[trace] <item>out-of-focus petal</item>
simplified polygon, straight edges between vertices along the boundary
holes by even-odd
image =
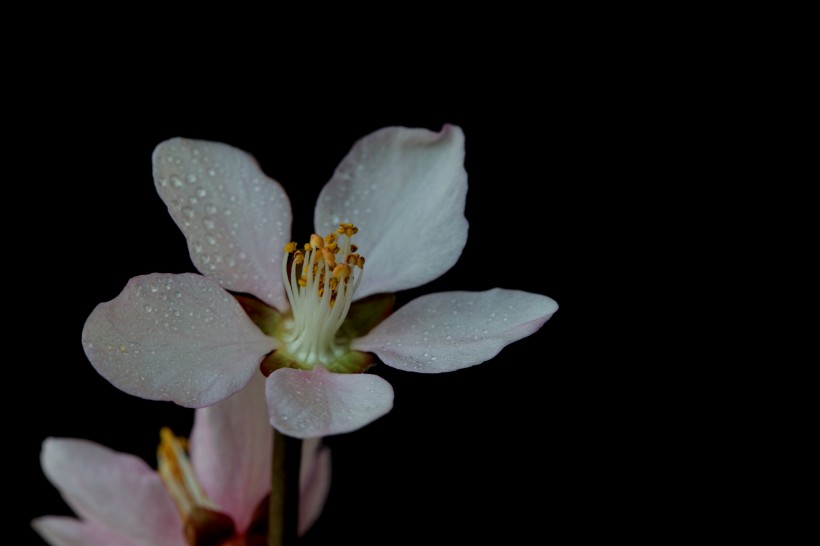
[[[359,429],[389,412],[393,403],[393,390],[389,383],[378,376],[367,374],[343,374],[331,373],[318,364],[312,371],[283,368],[272,373],[266,381],[266,394],[271,424],[284,434],[297,438],[306,439],[350,432]]]
[[[85,440],[48,438],[44,443],[40,459],[45,474],[73,510],[84,519],[104,526],[136,544],[160,546],[180,546],[182,537],[182,526],[173,503],[158,474],[143,461],[132,455],[117,453],[103,446]],[[67,524],[58,524],[57,529],[50,523],[48,529],[56,533],[64,526],[65,533],[79,530]]]
[[[298,520],[298,531],[301,536],[315,523],[322,511],[330,489],[331,477],[331,459],[330,450],[327,446],[323,446],[319,437],[303,441],[300,478],[300,500]]]
[[[266,400],[264,391],[265,379],[261,373],[256,373],[247,387],[222,402],[196,411],[190,442],[191,459],[197,476],[210,499],[214,501],[221,511],[231,516],[239,532],[247,530],[257,505],[270,492],[270,481],[272,446],[272,429],[268,421]]]
[[[171,400],[186,407],[203,407],[224,399],[244,387],[256,371],[262,358],[275,347],[274,339],[263,334],[252,322],[235,299],[214,281],[195,274],[153,274],[133,278],[114,300],[98,305],[87,320],[82,335],[85,352],[97,371],[117,387],[133,395],[156,400]]]
[[[558,308],[557,302],[546,296],[521,291],[496,288],[483,292],[450,292],[425,295],[413,300],[390,316],[367,335],[353,342],[352,347],[357,350],[374,352],[386,364],[398,369],[426,373],[447,372],[481,363],[492,358],[505,346],[538,330]]]
[[[241,150],[222,143],[176,138],[158,144],[152,156],[155,184],[172,217],[186,237],[192,262],[202,273],[214,279],[229,290],[251,293],[282,311],[289,309],[280,272],[284,245],[289,241],[292,219],[289,199],[280,184],[264,174],[253,157]]]
[[[340,222],[350,222],[361,228],[353,240],[367,260],[361,283],[356,294],[357,299],[380,292],[394,292],[422,285],[438,277],[454,265],[466,244],[468,225],[464,212],[467,187],[467,176],[464,166],[464,136],[460,127],[447,125],[438,133],[423,129],[392,127],[381,129],[359,140],[338,167],[334,175],[320,193],[315,210],[315,227],[322,234],[335,230]]]
[[[143,546],[143,545],[121,536],[104,527],[94,523],[81,521],[75,518],[60,516],[45,516],[34,520],[31,527],[47,542],[53,546]],[[180,541],[177,545],[184,546],[184,541]]]

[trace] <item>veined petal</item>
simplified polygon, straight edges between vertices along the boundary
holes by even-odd
[[[47,542],[53,546],[144,546],[118,534],[96,523],[82,521],[75,518],[60,516],[45,516],[34,520],[31,527]],[[181,535],[177,546],[185,546]]]
[[[331,478],[331,461],[330,448],[321,444],[320,438],[311,438],[303,442],[301,463],[300,482],[300,500],[298,516],[298,529],[299,535],[303,535],[315,522],[321,513],[329,493]]]
[[[133,395],[156,400],[171,400],[186,407],[203,407],[224,399],[243,388],[257,370],[262,358],[276,346],[275,340],[263,334],[252,322],[235,299],[214,281],[195,274],[151,274],[131,279],[121,294],[111,301],[98,305],[89,317],[83,329],[82,338],[86,354],[97,371],[117,387]]]
[[[195,472],[209,498],[225,513],[232,517],[239,532],[246,532],[258,503],[270,492],[272,432],[267,415],[267,407],[264,390],[265,377],[259,372],[244,389],[218,404],[197,410],[190,440],[190,453]]]
[[[492,358],[505,346],[538,330],[558,308],[557,302],[546,296],[521,291],[496,288],[483,292],[451,292],[431,294],[419,297],[401,308],[365,336],[353,342],[352,347],[357,350],[374,352],[386,364],[398,369],[426,373],[447,372],[475,365]]]
[[[184,544],[181,524],[176,510],[158,474],[143,461],[135,456],[117,453],[103,446],[85,440],[48,438],[43,444],[41,462],[45,475],[59,491],[69,506],[81,517],[113,531],[130,541],[128,545],[178,546]],[[64,521],[55,525],[53,521],[43,528],[57,536],[81,536],[85,532],[91,536],[104,535],[103,531],[89,527],[83,530]]]
[[[290,240],[292,217],[289,199],[280,184],[264,174],[253,157],[241,150],[222,143],[175,138],[158,144],[153,155],[153,169],[156,188],[173,218],[186,237],[191,258],[197,269],[230,290],[251,293],[282,311],[289,309],[280,272],[284,245]]]
[[[464,166],[464,134],[458,126],[446,125],[439,134],[428,130],[393,127],[381,129],[359,140],[338,167],[334,175],[320,193],[315,210],[315,225],[318,234],[335,230],[340,222],[350,222],[359,227],[356,243],[367,260],[361,283],[356,293],[357,299],[380,292],[394,292],[422,285],[438,277],[454,265],[466,244],[468,224],[464,214],[467,185],[467,176]]]
[[[297,438],[306,439],[344,433],[359,429],[389,412],[393,404],[393,390],[389,383],[378,376],[367,374],[339,374],[330,372],[318,364],[312,371],[285,368],[277,370],[268,377],[266,387],[270,423],[284,434]]]

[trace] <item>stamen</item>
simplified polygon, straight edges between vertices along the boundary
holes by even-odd
[[[320,235],[316,234],[312,234],[310,238],[310,246],[315,249],[319,248],[320,249],[324,247],[324,241]]]
[[[205,494],[196,478],[186,452],[183,439],[175,436],[168,427],[163,427],[160,432],[161,441],[157,451],[158,465],[158,471],[162,480],[170,494],[183,522],[197,506],[210,509],[216,509],[216,506]]]
[[[284,255],[282,268],[286,291],[293,314],[292,320],[282,335],[283,346],[280,350],[309,369],[318,364],[329,365],[347,350],[336,342],[335,337],[349,310],[353,295],[361,279],[362,256],[352,252],[351,238],[359,229],[351,223],[341,223],[335,233],[329,233],[324,238],[312,233],[309,243],[304,245],[304,254],[294,246],[289,275],[288,270],[289,252]],[[353,267],[358,267],[360,271],[354,272]]]

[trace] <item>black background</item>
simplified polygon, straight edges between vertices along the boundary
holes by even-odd
[[[183,87],[176,80],[151,82],[145,95],[131,92],[128,78],[80,88],[34,110],[18,160],[28,176],[18,184],[22,197],[5,206],[20,207],[24,223],[12,248],[15,263],[23,265],[14,284],[15,342],[26,346],[25,354],[10,360],[25,403],[13,406],[13,423],[22,425],[13,445],[26,486],[15,494],[22,524],[39,515],[71,513],[39,470],[39,446],[46,436],[81,437],[145,458],[153,466],[159,427],[169,425],[182,434],[189,430],[193,412],[170,404],[146,401],[121,393],[98,375],[85,358],[79,339],[83,323],[96,304],[115,298],[130,277],[146,273],[194,271],[183,238],[153,188],[150,157],[155,144],[174,136],[222,141],[250,152],[287,191],[294,209],[294,239],[303,240],[311,230],[315,197],[355,140],[383,126],[401,125],[439,130],[444,122],[462,126],[466,137],[468,243],[458,263],[442,277],[422,287],[398,294],[400,304],[424,293],[447,290],[483,290],[498,286],[549,295],[561,308],[539,332],[509,346],[488,363],[450,374],[418,375],[379,365],[373,370],[394,385],[396,406],[389,415],[357,432],[326,439],[333,451],[333,485],[323,514],[303,544],[479,543],[526,543],[542,535],[582,538],[639,526],[640,515],[623,507],[634,474],[622,462],[632,458],[630,417],[634,402],[618,392],[631,353],[614,345],[612,328],[630,327],[628,315],[618,319],[631,293],[617,288],[619,275],[627,266],[623,224],[616,202],[629,197],[630,184],[617,183],[637,170],[629,119],[604,71],[591,78],[571,70],[556,78],[510,78],[495,92],[479,80],[459,87],[435,76],[413,80],[413,90],[398,81],[376,83],[357,93],[344,93],[345,81],[335,80],[308,90],[310,95],[280,92],[284,84],[253,88],[245,82],[227,96]],[[24,543],[39,544],[32,531]]]

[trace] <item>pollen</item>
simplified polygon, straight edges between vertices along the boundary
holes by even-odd
[[[339,234],[344,234],[349,238],[358,232],[358,228],[351,223],[341,223],[336,231]]]
[[[359,230],[352,223],[341,223],[335,231],[327,234],[324,238],[317,234],[312,234],[308,243],[303,246],[305,252],[293,249],[292,256],[287,245],[282,264],[282,270],[287,296],[291,305],[292,317],[283,327],[281,351],[309,369],[318,364],[330,364],[344,351],[336,341],[336,334],[347,315],[355,292],[361,280],[363,259],[351,239]]]
[[[294,252],[297,248],[297,243],[293,242],[289,242],[284,246],[285,253],[289,254]]]

